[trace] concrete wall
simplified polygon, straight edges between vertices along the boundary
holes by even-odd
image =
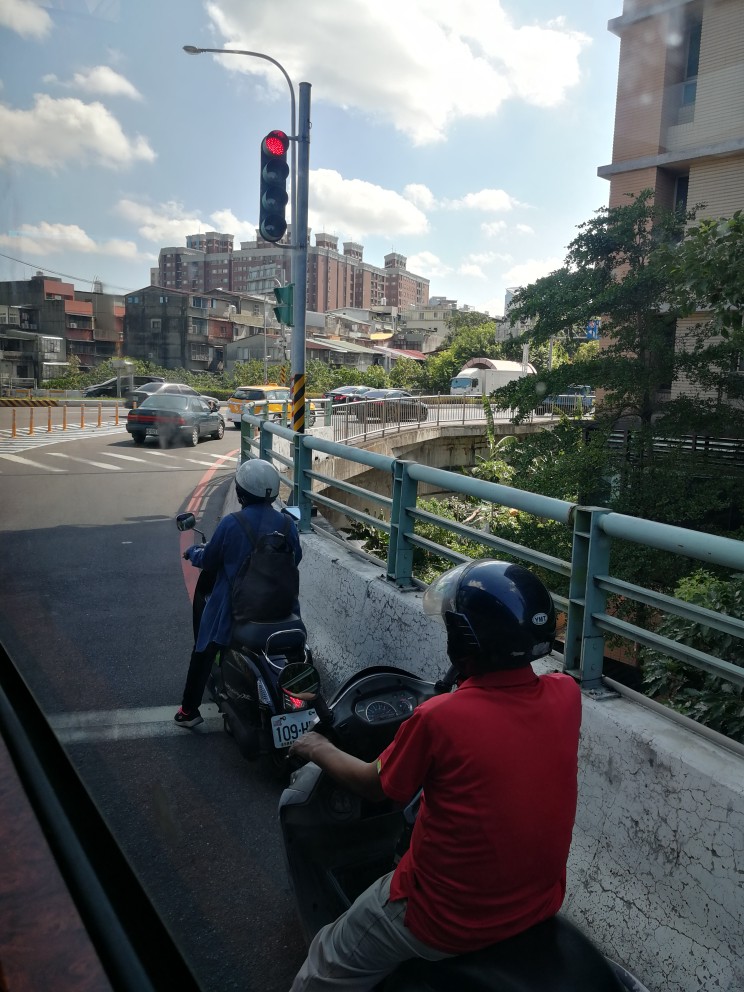
[[[591,935],[609,956],[630,968],[654,992],[741,992],[744,985],[744,760],[640,705],[623,698],[602,702],[584,697],[580,761],[580,799],[569,870],[566,914]],[[440,675],[446,663],[444,629],[421,613],[421,592],[400,592],[381,575],[380,570],[321,533],[302,536],[303,550],[301,599],[310,641],[328,694],[354,671],[371,664],[397,664],[424,677]]]

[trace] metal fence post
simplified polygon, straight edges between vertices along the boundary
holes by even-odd
[[[414,530],[414,521],[407,511],[411,508],[415,508],[417,497],[417,481],[410,478],[408,471],[409,462],[402,460],[396,460],[393,465],[393,485],[387,569],[387,578],[404,587],[412,587],[413,557],[413,547],[407,539]]]
[[[305,434],[295,431],[293,441],[293,505],[299,508],[301,514],[298,528],[301,533],[311,532],[311,520],[312,502],[310,497],[304,495],[303,490],[306,484],[311,488],[312,480],[305,474],[312,468],[312,450],[306,442]]]
[[[269,431],[264,429],[264,424],[263,422],[260,428],[259,445],[259,457],[264,460],[272,462],[273,440],[273,436]]]
[[[582,689],[591,691],[593,695],[604,695],[601,680],[604,655],[604,633],[593,623],[592,615],[605,612],[607,593],[596,587],[594,580],[597,575],[606,576],[609,572],[610,540],[599,526],[600,518],[611,511],[601,508],[576,507],[574,514],[572,565],[569,590],[569,603],[564,656],[566,672],[578,678]]]
[[[240,463],[241,463],[253,457],[251,443],[253,436],[254,426],[247,421],[243,419],[241,414],[240,431],[241,436],[240,453]]]

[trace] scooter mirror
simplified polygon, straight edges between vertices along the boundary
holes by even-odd
[[[177,529],[182,532],[193,529],[195,528],[196,520],[195,515],[191,512],[185,512],[177,515],[176,520]]]
[[[319,674],[312,664],[302,662],[288,663],[280,674],[278,680],[279,687],[285,694],[305,701],[314,701],[319,693],[321,682]]]
[[[298,521],[301,519],[301,512],[299,507],[293,506],[285,506],[282,511],[287,514],[295,520]]]

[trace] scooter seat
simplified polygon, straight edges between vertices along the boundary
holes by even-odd
[[[298,650],[304,645],[306,638],[306,629],[302,619],[298,616],[293,614],[278,621],[265,622],[249,621],[235,625],[232,632],[232,644],[236,649],[244,648],[255,651],[263,651],[271,637],[271,642],[269,646],[270,653],[283,653],[287,651]]]
[[[535,926],[520,934],[479,951],[435,962],[428,962],[418,959],[407,961],[381,985],[384,992],[515,992],[625,992],[625,987],[610,964],[578,928],[562,917],[556,916]]]

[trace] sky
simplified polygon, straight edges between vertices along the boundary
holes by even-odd
[[[597,167],[611,162],[619,41],[606,24],[623,11],[620,0],[282,0],[0,0],[0,280],[29,278],[39,269],[88,289],[99,278],[107,291],[119,293],[146,286],[161,247],[185,245],[185,235],[211,230],[235,234],[235,243],[256,238],[261,138],[275,127],[290,132],[289,88],[277,66],[252,56],[186,55],[183,45],[262,52],[283,64],[299,97],[299,82],[311,83],[309,222],[313,234],[323,231],[364,245],[364,261],[380,266],[391,250],[406,256],[408,270],[430,280],[430,293],[494,315],[503,313],[506,288],[528,284],[559,267],[578,225],[607,203],[610,185],[596,176]]]

